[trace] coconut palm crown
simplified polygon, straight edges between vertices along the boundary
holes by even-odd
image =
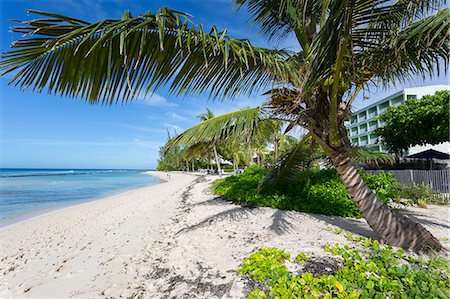
[[[0,64],[3,74],[14,73],[10,83],[20,88],[82,98],[92,103],[108,104],[131,101],[142,95],[167,85],[171,93],[188,95],[206,93],[213,99],[233,98],[265,92],[268,98],[268,108],[273,117],[305,128],[332,161],[352,198],[369,224],[382,240],[388,243],[416,250],[441,249],[441,244],[426,229],[406,218],[395,214],[382,204],[363,182],[355,169],[349,156],[350,145],[344,125],[357,94],[372,82],[385,84],[431,74],[435,70],[447,69],[449,49],[448,44],[450,9],[440,9],[444,3],[440,1],[412,0],[327,0],[319,1],[297,0],[235,0],[238,6],[247,8],[255,25],[259,26],[261,33],[271,39],[296,38],[301,50],[294,52],[256,47],[248,40],[229,36],[226,31],[194,24],[186,13],[164,8],[155,13],[148,12],[134,17],[126,11],[120,20],[104,20],[92,23],[61,15],[38,11],[29,12],[39,15],[38,19],[21,22],[11,30],[26,35],[12,44],[12,50],[4,54]]]

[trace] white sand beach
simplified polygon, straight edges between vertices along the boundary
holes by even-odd
[[[327,258],[321,247],[327,243],[348,243],[344,234],[336,234],[333,230],[341,228],[353,233],[374,236],[365,221],[261,208],[243,207],[223,200],[210,193],[210,184],[216,177],[182,173],[171,173],[169,179],[165,173],[151,172],[168,182],[51,212],[0,229],[0,298],[243,298],[250,287],[247,279],[235,273],[242,260],[261,245],[284,248],[293,253],[302,251],[313,257]],[[409,208],[407,212],[423,224],[448,247],[449,227],[449,206],[429,206],[429,209]]]

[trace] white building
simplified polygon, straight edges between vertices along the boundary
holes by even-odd
[[[424,96],[433,94],[437,91],[442,90],[450,90],[450,85],[433,85],[429,86],[424,86],[420,87],[406,88],[361,109],[353,113],[352,119],[346,123],[349,138],[353,146],[365,146],[377,151],[386,151],[385,147],[382,144],[380,138],[373,134],[375,129],[383,126],[383,122],[377,120],[377,116],[385,111],[389,106],[396,106],[404,104],[407,99],[419,99]],[[434,146],[417,146],[410,149],[408,154],[413,154],[424,150],[432,148],[436,150],[449,153],[450,149],[449,143],[447,142]]]

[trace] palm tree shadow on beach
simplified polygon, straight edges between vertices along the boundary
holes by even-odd
[[[234,208],[215,214],[193,225],[181,229],[178,233],[186,232],[218,223],[226,221],[240,221],[248,218],[254,215],[263,214],[267,210],[243,203],[232,203],[221,196],[209,200],[198,203],[195,205],[205,205],[234,206]],[[319,220],[338,227],[349,232],[371,238],[377,239],[376,235],[365,222],[357,219],[328,216],[316,214],[306,214]],[[300,212],[289,211],[285,211],[277,209],[273,209],[272,222],[269,228],[278,235],[292,232],[295,228],[294,221],[299,219],[295,217]]]
[[[307,214],[319,220],[338,227],[346,231],[366,237],[374,239],[380,239],[378,237],[368,225],[365,221],[362,221],[358,219],[333,216],[329,216],[317,214]]]
[[[440,227],[448,229],[450,228],[446,220],[436,218],[430,219],[429,220],[430,216],[422,214],[418,212],[404,209],[406,210],[400,210],[400,214],[402,214],[410,218],[414,221],[420,224],[427,226],[433,226]]]

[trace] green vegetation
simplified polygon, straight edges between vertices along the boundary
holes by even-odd
[[[296,298],[394,298],[402,299],[417,298],[450,298],[450,269],[448,261],[442,257],[435,255],[424,258],[409,254],[403,250],[381,245],[378,241],[360,237],[354,237],[350,235],[348,239],[358,242],[353,246],[325,246],[324,250],[336,257],[338,270],[331,274],[318,276],[304,268],[298,273],[290,273],[284,263],[290,259],[290,254],[283,250],[262,247],[243,261],[242,266],[238,269],[239,273],[248,275],[263,286],[252,291],[247,298],[281,298],[285,299]],[[313,264],[316,260],[301,251],[293,262],[306,261]]]
[[[382,137],[382,141],[391,153],[401,156],[411,147],[417,145],[436,144],[448,141],[450,132],[449,127],[450,109],[449,105],[450,97],[450,91],[446,90],[442,91],[438,91],[433,95],[425,96],[419,100],[407,100],[405,104],[397,107],[391,107],[378,117],[385,123],[383,127],[376,130],[375,133]]]
[[[214,181],[212,189],[215,194],[223,195],[229,200],[259,206],[265,206],[279,209],[346,217],[361,217],[359,211],[350,199],[349,195],[334,169],[325,169],[321,170],[307,169],[296,173],[296,178],[288,184],[278,184],[268,188],[261,188],[271,175],[271,171],[255,165],[246,169],[243,173]],[[415,205],[426,208],[427,203],[434,202],[429,186],[422,184],[415,184],[411,186],[403,185],[398,182],[393,174],[387,173],[371,174],[360,171],[360,174],[364,181],[376,194],[378,198],[387,204],[394,202],[404,206]]]
[[[261,247],[258,252],[253,254],[248,258],[244,260],[242,266],[238,271],[242,274],[250,274],[252,278],[256,281],[260,282],[264,282],[269,281],[276,282],[279,277],[283,277],[287,274],[288,270],[284,263],[285,261],[290,259],[290,254],[282,250],[279,250],[275,248],[269,248]]]
[[[401,184],[397,182],[395,175],[390,173],[386,173],[372,174],[361,172],[360,173],[363,179],[370,188],[370,189],[374,191],[379,199],[386,204],[390,202],[391,200],[398,199],[400,195],[398,190],[401,188]]]
[[[205,113],[198,116],[201,122],[180,134],[168,138],[167,143],[160,149],[160,158],[158,162],[158,170],[188,170],[184,162],[191,165],[188,169],[205,167],[219,170],[227,168],[227,172],[235,172],[241,166],[251,165],[255,162],[259,165],[269,166],[277,160],[279,155],[287,152],[298,143],[297,139],[282,132],[282,123],[260,117],[261,107],[242,109],[238,111],[215,116],[212,111],[207,108]],[[268,143],[274,144],[274,151],[268,151]],[[219,163],[223,159],[232,162],[232,165]],[[170,165],[170,168],[165,165]]]
[[[246,203],[258,206],[266,206],[286,210],[292,210],[327,215],[331,215],[347,217],[361,217],[359,211],[355,205],[351,200],[349,195],[337,173],[334,169],[314,170],[305,170],[298,173],[295,181],[288,185],[280,185],[276,187],[262,191],[258,188],[265,178],[269,171],[261,167],[253,166],[248,168],[241,174],[216,181],[213,186],[213,190],[215,194],[225,195],[226,198],[232,201]],[[397,189],[399,185],[394,176],[390,174],[380,174],[376,175],[368,174],[362,174],[364,180],[377,195],[382,200],[387,203],[392,199],[398,197]]]

